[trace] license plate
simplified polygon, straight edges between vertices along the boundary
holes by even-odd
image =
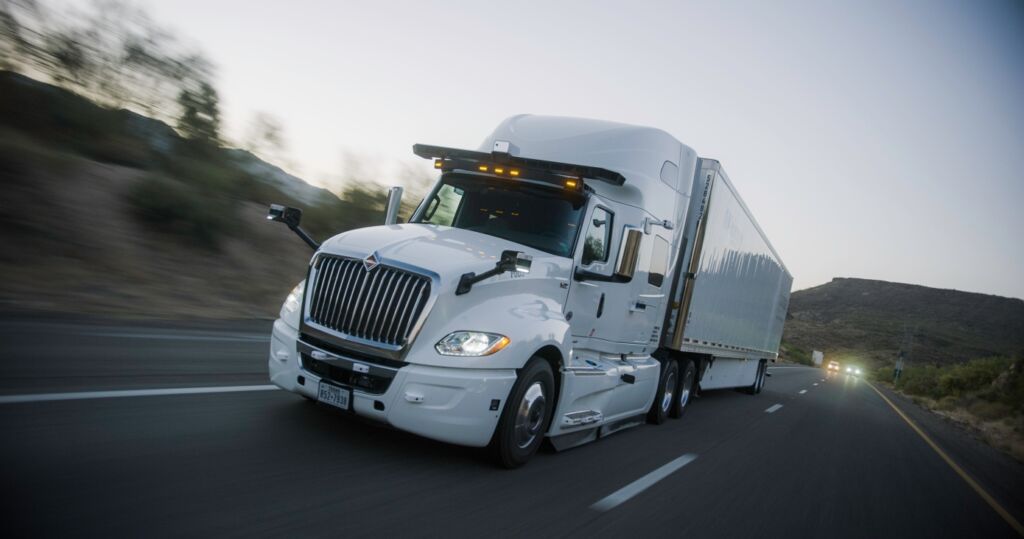
[[[348,410],[350,405],[350,400],[351,394],[350,390],[321,381],[318,388],[318,401],[337,407],[344,410]]]

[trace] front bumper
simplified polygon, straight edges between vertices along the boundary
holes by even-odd
[[[395,370],[393,378],[384,393],[375,394],[331,379],[332,383],[352,388],[351,410],[355,413],[428,438],[461,445],[481,447],[489,443],[506,400],[516,379],[516,371],[509,369],[465,369],[427,366],[414,363],[415,358],[406,358],[411,361]],[[274,324],[270,348],[269,373],[271,382],[286,390],[316,399],[321,376],[302,366],[302,358],[298,351],[298,332],[279,319]],[[359,363],[368,363],[356,358]]]

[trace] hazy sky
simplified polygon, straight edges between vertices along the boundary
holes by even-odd
[[[254,111],[267,111],[284,120],[293,170],[314,184],[342,173],[345,151],[388,163],[412,161],[410,146],[416,142],[474,148],[504,117],[523,112],[589,117],[660,127],[705,156],[719,159],[794,275],[796,289],[822,284],[835,276],[853,276],[1024,297],[1024,16],[1024,1],[681,2],[351,2],[195,0],[147,0],[140,3],[154,19],[200,47],[216,64],[229,135],[239,136]]]

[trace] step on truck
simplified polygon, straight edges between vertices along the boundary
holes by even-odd
[[[402,188],[389,190],[384,224],[341,233],[319,244],[300,228],[301,210],[273,204],[267,218],[286,224],[314,249],[306,278],[288,296],[273,327],[268,370],[272,383],[306,398],[428,438],[466,446],[489,447],[501,465],[514,468],[527,462],[546,438],[559,452],[646,422],[656,424],[682,416],[698,392],[735,387],[756,395],[764,387],[767,363],[776,360],[793,279],[717,161],[700,157],[663,130],[600,121],[525,115],[506,119],[475,151],[416,144],[413,153],[432,162],[439,179],[405,224],[397,221]]]

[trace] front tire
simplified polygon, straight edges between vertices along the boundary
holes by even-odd
[[[659,425],[665,421],[674,405],[675,397],[678,384],[679,369],[678,364],[675,360],[671,360],[664,364],[655,399],[647,416],[648,423]]]
[[[498,464],[509,469],[518,468],[527,462],[536,452],[542,443],[550,422],[551,413],[554,408],[554,378],[550,365],[542,357],[534,356],[521,371],[504,407],[491,442],[491,448]]]

